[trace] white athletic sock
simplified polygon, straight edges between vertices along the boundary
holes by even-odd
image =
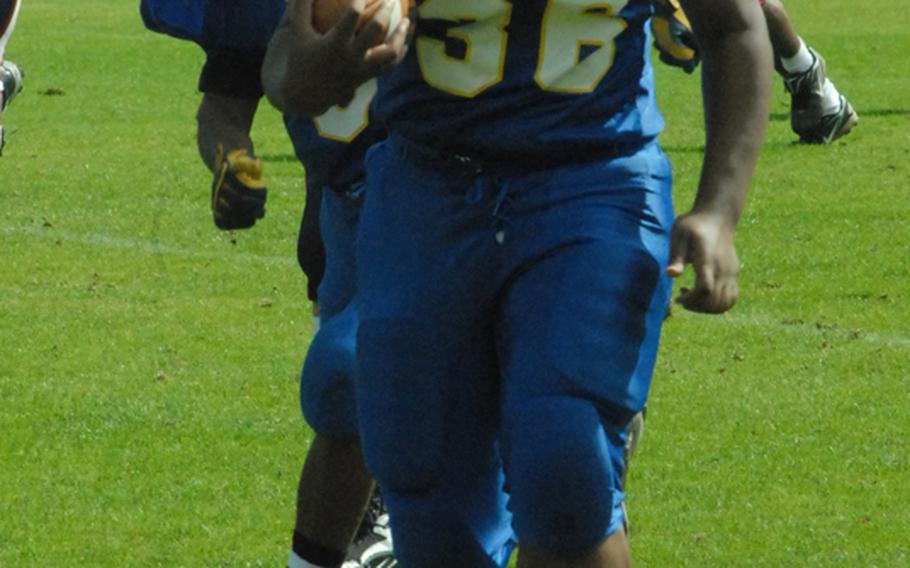
[[[287,564],[287,568],[327,568],[325,567],[310,563],[303,559],[294,552],[290,551],[288,560]]]
[[[837,112],[840,108],[840,94],[831,81],[826,78],[823,93],[823,103],[822,107],[823,115],[828,115]]]
[[[804,41],[800,37],[800,47],[796,54],[790,57],[781,57],[781,64],[788,74],[800,74],[809,70],[814,62],[815,58],[808,48]]]
[[[796,75],[807,72],[815,62],[815,57],[809,50],[804,41],[800,38],[800,47],[796,54],[788,58],[781,58],[781,63],[786,72],[791,75]],[[840,94],[831,81],[826,76],[823,91],[823,98],[822,111],[824,115],[835,113],[840,109]]]

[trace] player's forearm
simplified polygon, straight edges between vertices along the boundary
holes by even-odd
[[[197,114],[197,144],[201,157],[210,170],[214,171],[220,166],[217,162],[220,146],[224,152],[241,148],[253,153],[253,144],[250,132],[259,101],[255,98],[243,98],[231,97],[210,92],[204,93]]]
[[[763,140],[767,123],[773,75],[772,53],[764,18],[755,0],[729,0],[730,13],[719,12],[713,9],[728,2],[720,2],[707,10],[697,11],[694,23],[704,58],[703,71],[703,92],[705,109],[706,149],[699,189],[693,209],[723,215],[729,223],[735,224],[741,212]]]

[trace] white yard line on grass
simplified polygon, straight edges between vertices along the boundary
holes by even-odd
[[[777,316],[765,313],[761,314],[734,309],[718,318],[706,318],[707,322],[725,325],[731,324],[747,327],[772,329],[779,333],[784,333],[802,336],[822,336],[826,335],[838,338],[888,346],[889,347],[910,350],[910,337],[901,334],[881,333],[864,329],[854,329],[841,326],[833,322],[795,321],[787,321],[785,316]]]
[[[0,234],[18,235],[52,241],[60,240],[64,243],[68,242],[97,247],[138,252],[147,254],[166,255],[188,258],[229,259],[233,262],[243,262],[273,266],[292,266],[296,264],[296,258],[293,254],[293,250],[287,255],[269,255],[238,251],[227,248],[220,250],[208,250],[187,248],[172,244],[146,240],[121,237],[100,233],[83,233],[52,228],[23,226],[0,227]],[[226,244],[226,247],[234,246]]]
[[[167,255],[187,258],[228,259],[233,262],[243,262],[277,267],[296,265],[296,260],[293,255],[268,255],[235,251],[227,248],[223,250],[205,250],[188,248],[160,242],[120,237],[97,233],[82,233],[51,228],[28,226],[0,227],[0,234],[12,234],[49,240],[59,240],[97,247],[139,252],[148,254]],[[757,314],[736,309],[718,318],[705,318],[707,324],[741,325],[771,329],[781,332],[803,336],[827,334],[842,338],[910,350],[910,337],[897,334],[884,334],[861,329],[856,331],[833,324],[826,324],[822,330],[814,321],[786,322],[783,317],[766,314]]]

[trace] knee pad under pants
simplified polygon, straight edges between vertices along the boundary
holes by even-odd
[[[450,341],[454,329],[463,325],[456,316],[440,327],[427,320],[372,320],[360,326],[358,333],[358,360],[372,361],[366,373],[358,375],[356,383],[357,401],[365,461],[382,488],[389,511],[398,561],[402,568],[448,568],[505,566],[514,541],[502,480],[501,462],[495,440],[496,403],[495,382],[483,378],[495,376],[488,365],[493,362],[488,334],[476,329],[477,343]],[[437,381],[438,376],[454,374],[467,378],[463,381]],[[446,412],[448,405],[464,410],[458,413]]]
[[[310,346],[301,377],[301,405],[305,418],[314,430],[323,435],[349,438],[357,436],[357,422],[353,383],[356,370],[355,346],[358,321],[356,302],[356,267],[354,248],[362,199],[359,193],[341,192],[326,187],[322,192],[321,212],[319,216],[322,239],[325,247],[326,267],[319,290],[321,325]]]
[[[506,420],[504,441],[510,493],[509,507],[515,516],[515,529],[522,541],[553,552],[569,555],[581,554],[595,546],[606,536],[621,528],[623,519],[621,478],[625,465],[623,461],[624,429],[603,420],[589,401],[567,397],[530,399],[515,407]]]
[[[516,543],[510,521],[511,517],[506,505],[506,496],[502,489],[503,477],[501,468],[497,465],[488,470],[437,486],[429,491],[400,491],[383,489],[384,498],[389,511],[397,559],[401,568],[505,568]]]
[[[320,434],[337,438],[358,438],[356,406],[353,382],[356,370],[355,346],[357,322],[356,311],[351,307],[322,324],[310,345],[301,375],[300,396],[301,409],[305,418],[314,431]]]

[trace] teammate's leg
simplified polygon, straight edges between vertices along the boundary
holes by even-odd
[[[378,510],[364,514],[374,488],[374,483],[364,464],[360,446],[353,381],[356,373],[355,346],[358,318],[356,306],[356,259],[354,250],[362,201],[361,185],[346,188],[322,188],[322,202],[319,216],[321,237],[326,253],[325,273],[318,290],[319,301],[322,306],[322,322],[309,348],[301,377],[301,404],[304,415],[316,435],[305,461],[299,482],[296,521],[289,566],[338,566],[345,557],[360,560],[363,552],[374,564],[391,562],[391,547]],[[362,549],[348,550],[356,535],[363,538]]]
[[[0,0],[0,62],[4,61],[4,55],[5,49],[16,23],[21,3],[21,0]]]
[[[781,0],[763,0],[762,5],[775,55],[775,63],[779,73],[783,76],[785,85],[792,97],[791,112],[791,128],[799,135],[802,142],[811,143],[828,143],[848,133],[858,121],[858,116],[846,98],[840,94],[832,82],[828,79],[824,59],[799,36]]]
[[[296,568],[301,566],[328,567],[340,566],[345,559],[348,546],[352,541],[367,507],[373,488],[373,482],[364,465],[360,445],[357,441],[332,438],[317,434],[308,452],[299,482],[296,519],[289,568]]]
[[[802,46],[802,42],[782,4],[776,0],[763,0],[762,5],[769,31],[770,39],[777,59],[784,58],[791,58],[796,56]]]
[[[14,29],[21,3],[20,0],[0,0],[0,155],[5,144],[3,125],[3,112],[17,94],[21,91],[23,82],[23,74],[16,64],[11,61],[4,60],[5,48]]]

